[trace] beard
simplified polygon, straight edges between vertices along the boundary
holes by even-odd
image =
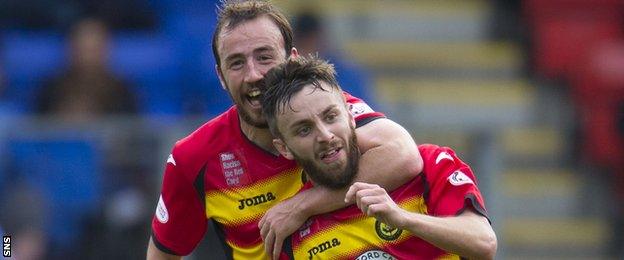
[[[359,147],[357,145],[357,138],[354,130],[352,127],[351,132],[352,137],[350,138],[348,146],[347,146],[342,149],[347,148],[347,160],[345,169],[337,173],[324,172],[315,161],[304,159],[293,152],[295,159],[302,167],[306,173],[312,180],[316,184],[335,190],[345,188],[352,183],[357,174],[360,155]]]
[[[227,92],[233,102],[237,107],[238,113],[241,120],[250,125],[257,128],[268,129],[268,123],[264,117],[261,112],[254,116],[251,112],[246,109],[248,107],[244,104],[246,101],[247,97],[240,95],[239,99],[235,99],[230,91],[228,86],[226,85]],[[257,88],[264,92],[265,90],[264,80],[260,80],[251,84],[248,88]],[[263,98],[260,95],[259,99]]]
[[[266,120],[261,116],[262,117],[253,117],[249,112],[244,109],[238,104],[237,105],[239,108],[238,113],[241,119],[248,124],[252,126],[257,128],[268,129],[268,124]]]

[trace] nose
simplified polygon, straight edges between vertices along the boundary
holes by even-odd
[[[248,65],[247,67],[248,69],[244,79],[246,83],[253,83],[258,81],[262,79],[263,78],[263,74],[260,70],[258,66],[252,61],[248,61]]]
[[[329,142],[333,139],[335,135],[330,131],[328,127],[322,124],[319,124],[318,129],[319,133],[317,137],[318,142]]]

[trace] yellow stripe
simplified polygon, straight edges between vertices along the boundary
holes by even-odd
[[[444,255],[436,259],[443,260],[458,260],[462,259],[457,255],[451,254],[448,254]]]
[[[269,259],[269,258],[264,249],[264,247],[262,243],[260,243],[251,247],[247,247],[245,248],[237,246],[233,244],[228,241],[228,245],[233,248],[233,254],[232,252],[233,259]]]
[[[301,179],[302,169],[297,167],[283,172],[272,178],[267,179],[242,188],[236,188],[207,192],[205,196],[206,200],[206,215],[217,222],[228,226],[244,224],[259,218],[269,209],[277,203],[294,195],[302,186]],[[238,209],[241,204],[240,200],[248,199],[252,199],[257,196],[262,196],[266,202],[250,206],[244,205],[243,209]],[[276,198],[273,200],[268,200],[268,193]]]
[[[304,237],[304,241],[300,245],[296,245],[293,249],[295,258],[300,259],[309,258],[311,254],[316,259],[343,259],[349,256],[373,247],[380,248],[384,246],[399,243],[411,237],[409,232],[403,231],[397,239],[392,241],[388,241],[384,240],[378,236],[375,230],[375,225],[376,219],[372,217],[367,217],[362,215],[323,230],[309,237]],[[411,212],[426,214],[427,210],[423,196],[418,196],[401,201],[398,205],[402,208]]]

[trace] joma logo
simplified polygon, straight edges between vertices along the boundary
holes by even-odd
[[[242,211],[246,206],[248,207],[253,206],[271,201],[276,199],[275,195],[271,192],[269,192],[265,195],[266,194],[262,194],[252,197],[254,198],[247,198],[239,200],[240,204],[238,208]]]
[[[316,254],[321,253],[327,250],[340,245],[341,244],[339,240],[337,238],[333,238],[332,241],[328,240],[322,243],[317,246],[313,247],[309,250],[308,251],[309,255],[309,259],[312,259]]]

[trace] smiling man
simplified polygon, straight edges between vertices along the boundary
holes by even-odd
[[[147,259],[177,259],[192,252],[206,232],[208,219],[212,219],[226,254],[229,259],[264,259],[278,256],[284,239],[298,229],[310,216],[335,210],[345,206],[344,197],[348,189],[328,189],[321,186],[297,193],[303,185],[301,167],[294,162],[283,157],[272,145],[273,137],[262,114],[260,101],[264,75],[272,68],[299,54],[293,46],[292,29],[286,17],[267,1],[225,1],[219,10],[217,26],[213,35],[212,46],[218,75],[223,89],[228,92],[234,104],[231,108],[208,122],[186,137],[177,142],[167,160],[161,193],[152,222],[152,233],[147,252]],[[370,108],[364,101],[345,93],[356,123],[357,145],[362,153],[357,172],[359,180],[375,183],[392,189],[419,174],[422,169],[422,161],[415,144],[405,129]],[[323,156],[330,161],[334,153],[328,153]]]
[[[355,122],[340,88],[337,84],[333,67],[326,62],[313,57],[307,59],[300,57],[291,60],[269,72],[266,77],[267,90],[263,98],[263,111],[273,135],[277,137],[273,142],[278,151],[286,158],[297,161],[312,181],[305,188],[322,186],[331,189],[341,189],[351,186],[344,201],[357,203],[352,206],[311,218],[292,236],[281,258],[302,259],[457,259],[461,257],[472,259],[493,259],[497,248],[496,237],[487,218],[482,196],[476,185],[476,179],[469,166],[462,162],[451,149],[432,145],[419,146],[425,165],[424,172],[389,193],[378,185],[359,182],[351,184],[358,172],[357,168],[360,155],[355,132]]]

